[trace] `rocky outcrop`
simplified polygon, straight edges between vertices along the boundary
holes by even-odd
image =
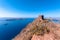
[[[37,20],[35,20],[31,23],[27,25],[27,27],[22,30],[15,38],[12,39],[14,40],[60,40],[60,27],[56,26],[58,25],[52,22],[49,22],[46,18],[45,20],[43,15],[42,15],[37,18],[35,19]],[[59,23],[59,25],[60,25],[60,24]]]

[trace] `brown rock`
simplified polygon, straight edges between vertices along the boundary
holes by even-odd
[[[43,35],[45,36],[41,36],[33,35],[33,36],[31,40],[54,40],[54,34],[50,33],[48,34]]]
[[[40,15],[37,19],[36,17],[36,20],[31,23],[27,25],[27,27],[22,30],[15,38],[12,39],[15,40],[60,40],[60,24],[56,24],[52,22],[47,21],[49,20],[44,19],[44,18],[43,14],[41,17]]]

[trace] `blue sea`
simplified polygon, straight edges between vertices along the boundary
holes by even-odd
[[[17,19],[11,20],[13,19],[7,20],[8,19],[2,20],[0,18],[0,40],[10,40],[15,37],[18,33],[20,33],[21,30],[27,26],[27,24],[31,23],[34,19],[35,18],[25,18],[23,19]]]
[[[26,18],[22,19],[2,19],[4,20],[0,19],[0,40],[10,40],[15,37],[18,33],[20,33],[23,28],[24,28],[35,19],[33,18]],[[58,20],[54,20],[52,21],[58,23]]]

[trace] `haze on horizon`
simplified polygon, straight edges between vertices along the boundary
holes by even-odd
[[[0,17],[37,17],[39,15],[45,15],[47,17],[60,17],[60,0],[0,0]]]

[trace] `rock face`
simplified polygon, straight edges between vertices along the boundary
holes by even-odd
[[[15,40],[60,40],[60,24],[56,24],[52,22],[49,22],[46,18],[45,20],[43,15],[42,15],[37,18],[35,19],[37,20],[35,20],[31,23],[27,25],[27,27],[22,30],[15,38],[12,39]]]

